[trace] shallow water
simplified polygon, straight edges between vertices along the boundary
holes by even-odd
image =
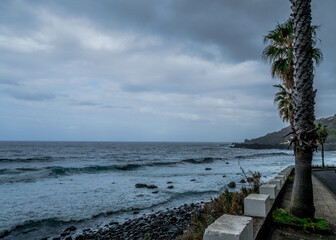
[[[127,143],[105,142],[0,142],[0,233],[6,230],[14,229],[6,239],[33,239],[38,236],[40,238],[58,233],[67,226],[72,225],[90,227],[110,221],[121,221],[134,216],[132,211],[136,210],[145,213],[162,208],[179,206],[181,204],[206,200],[225,190],[227,184],[234,180],[237,184],[236,190],[242,186],[239,182],[242,178],[242,169],[261,172],[263,181],[266,181],[287,166],[293,164],[293,156],[291,151],[281,150],[258,150],[230,148],[230,144],[226,143]],[[336,152],[326,152],[326,164],[336,165]],[[135,188],[135,183],[155,184],[158,189]],[[320,164],[320,153],[316,153],[313,164]],[[174,189],[167,189],[167,185],[173,185]],[[160,191],[156,194],[152,194],[156,190]],[[168,180],[174,183],[167,184]],[[208,172],[205,168],[211,168]]]

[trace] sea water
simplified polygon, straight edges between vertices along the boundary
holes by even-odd
[[[74,225],[78,228],[93,227],[113,221],[121,222],[128,218],[136,217],[135,211],[143,214],[162,209],[176,207],[186,203],[206,201],[222,192],[226,189],[229,182],[235,181],[237,190],[244,184],[239,182],[242,178],[242,168],[247,172],[259,171],[262,176],[261,180],[266,181],[274,176],[282,169],[295,163],[292,151],[282,150],[263,150],[241,149],[232,148],[230,143],[142,143],[120,142],[0,142],[0,235],[7,230],[11,233],[4,239],[38,239],[59,234],[68,226]],[[336,165],[336,152],[326,152],[326,164]],[[136,183],[152,184],[157,185],[158,189],[136,188]],[[314,164],[320,164],[320,153],[314,155]],[[167,185],[174,185],[173,189],[168,189]]]

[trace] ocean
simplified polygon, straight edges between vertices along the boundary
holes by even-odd
[[[262,176],[262,181],[266,181],[274,176],[286,166],[294,164],[294,159],[292,151],[271,149],[263,150],[242,149],[232,148],[230,143],[181,143],[131,142],[0,142],[0,235],[7,231],[11,231],[9,235],[3,239],[39,239],[59,234],[67,227],[73,225],[79,228],[92,227],[105,224],[112,221],[122,222],[140,215],[163,209],[177,207],[186,203],[206,201],[222,192],[226,189],[229,182],[235,181],[237,185],[234,190],[238,190],[244,184],[238,182],[243,178],[241,169],[247,171],[259,171]],[[336,151],[326,152],[326,163],[330,165],[336,165]],[[137,183],[157,186],[157,189],[135,188]],[[320,152],[314,155],[313,164],[320,164]],[[174,188],[168,189],[169,184]]]

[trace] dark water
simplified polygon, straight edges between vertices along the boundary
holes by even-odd
[[[280,150],[264,150],[234,149],[227,143],[128,143],[106,142],[0,142],[0,233],[12,229],[11,234],[4,239],[37,239],[57,233],[69,225],[84,226],[88,227],[110,221],[122,221],[126,218],[132,217],[135,210],[145,213],[155,209],[178,206],[185,203],[196,202],[207,200],[225,189],[227,183],[234,181],[238,182],[242,178],[240,166],[246,170],[260,171],[265,181],[270,178],[283,168],[293,163],[293,157],[290,151]],[[158,189],[135,188],[135,183],[155,184]],[[168,181],[173,182],[174,189],[167,189]],[[335,162],[335,154],[328,159]],[[156,189],[158,194],[152,194]],[[237,188],[242,185],[238,183]]]

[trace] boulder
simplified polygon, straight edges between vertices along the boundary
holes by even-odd
[[[228,186],[230,188],[235,188],[236,186],[235,181],[234,183],[233,181],[229,183]]]
[[[146,188],[147,186],[147,184],[138,183],[134,185],[136,186],[134,187],[139,188]]]

